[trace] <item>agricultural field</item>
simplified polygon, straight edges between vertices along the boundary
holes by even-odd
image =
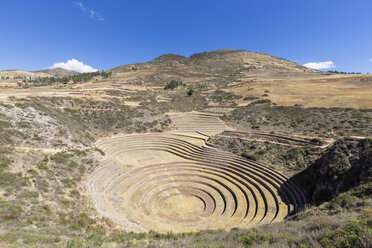
[[[234,227],[247,227],[256,225],[260,223],[269,223],[280,220],[306,206],[306,199],[302,190],[292,183],[282,174],[257,163],[249,161],[229,153],[204,146],[205,137],[198,137],[198,131],[220,133],[221,124],[217,117],[204,114],[187,113],[174,115],[171,119],[190,119],[188,127],[175,125],[178,132],[147,135],[132,135],[112,138],[100,142],[96,145],[108,156],[104,163],[104,167],[99,169],[89,177],[88,188],[97,208],[102,215],[113,220],[132,231],[159,230],[165,232],[187,232],[206,229],[228,229]],[[205,122],[204,117],[210,119]]]

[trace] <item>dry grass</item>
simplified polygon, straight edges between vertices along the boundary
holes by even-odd
[[[361,84],[360,80],[367,77],[359,75],[333,75],[313,78],[295,79],[275,79],[259,80],[252,82],[241,84],[230,89],[230,91],[238,95],[258,97],[269,99],[278,105],[288,106],[292,106],[296,104],[306,107],[332,107],[355,108],[372,108],[372,89],[371,85],[365,84]],[[248,102],[241,99],[235,102],[239,105],[244,105]],[[264,93],[269,96],[263,97]]]
[[[9,104],[0,104],[0,135],[3,139],[0,143],[8,147],[0,149],[0,246],[5,247],[239,247],[343,247],[352,246],[367,247],[371,245],[371,216],[370,183],[365,183],[353,191],[344,192],[338,197],[317,207],[313,207],[286,220],[268,225],[258,225],[251,229],[243,229],[204,231],[189,233],[160,233],[153,231],[142,233],[134,233],[122,231],[108,219],[100,218],[93,205],[86,196],[82,183],[91,172],[99,168],[102,157],[111,155],[99,149],[91,149],[93,141],[119,133],[138,133],[168,131],[176,126],[165,112],[210,111],[226,114],[225,119],[231,126],[244,128],[248,130],[317,136],[336,137],[347,135],[369,136],[371,127],[371,111],[345,108],[372,108],[371,75],[326,75],[268,55],[225,50],[198,54],[189,59],[175,56],[164,56],[151,63],[124,66],[112,70],[112,76],[108,78],[97,78],[82,84],[59,84],[34,88],[22,88],[20,75],[17,71],[10,79],[0,78],[0,100]],[[311,162],[313,153],[305,148],[283,148],[278,145],[244,141],[237,144],[225,143],[221,147],[229,147],[239,155],[249,146],[251,155],[258,155],[258,160],[273,164],[289,161],[295,171]],[[137,163],[153,163],[152,158],[167,161],[172,157],[157,156],[160,152],[141,151],[143,160],[135,160],[136,156],[120,157],[120,161]],[[183,81],[186,85],[170,91],[162,89],[169,80]],[[293,106],[289,108],[266,103],[242,108],[237,107],[262,99],[269,99],[277,105]],[[191,96],[187,96],[187,91],[191,86],[195,92]],[[180,121],[194,124],[188,118]],[[325,109],[328,107],[342,107],[342,109]],[[325,107],[319,110],[306,107]],[[292,107],[297,104],[307,108]],[[209,228],[215,229],[211,221]]]

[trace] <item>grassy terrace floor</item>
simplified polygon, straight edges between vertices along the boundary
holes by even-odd
[[[242,158],[227,152],[205,146],[205,138],[207,134],[216,134],[227,128],[221,120],[215,115],[193,112],[180,114],[169,114],[178,131],[170,133],[146,134],[129,135],[102,140],[96,145],[108,156],[101,166],[90,175],[86,184],[90,196],[100,215],[110,219],[125,229],[138,232],[149,230],[154,230],[164,232],[185,232],[209,229],[230,229],[234,227],[248,227],[278,221],[306,206],[307,202],[302,191],[282,174],[261,164]]]

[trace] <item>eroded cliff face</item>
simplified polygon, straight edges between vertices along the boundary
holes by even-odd
[[[356,139],[343,139],[334,143],[315,163],[305,170],[294,177],[293,179],[304,188],[310,199],[315,203],[320,203],[331,199],[340,193],[349,189],[357,185],[362,181],[369,180],[372,176],[372,139],[354,140]]]

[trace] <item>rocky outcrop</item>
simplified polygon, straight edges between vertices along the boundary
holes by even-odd
[[[336,142],[315,163],[299,174],[293,177],[294,181],[303,187],[311,201],[315,203],[320,203],[331,199],[341,193],[359,184],[361,181],[371,177],[372,173],[372,139],[354,140],[356,139],[343,139]]]

